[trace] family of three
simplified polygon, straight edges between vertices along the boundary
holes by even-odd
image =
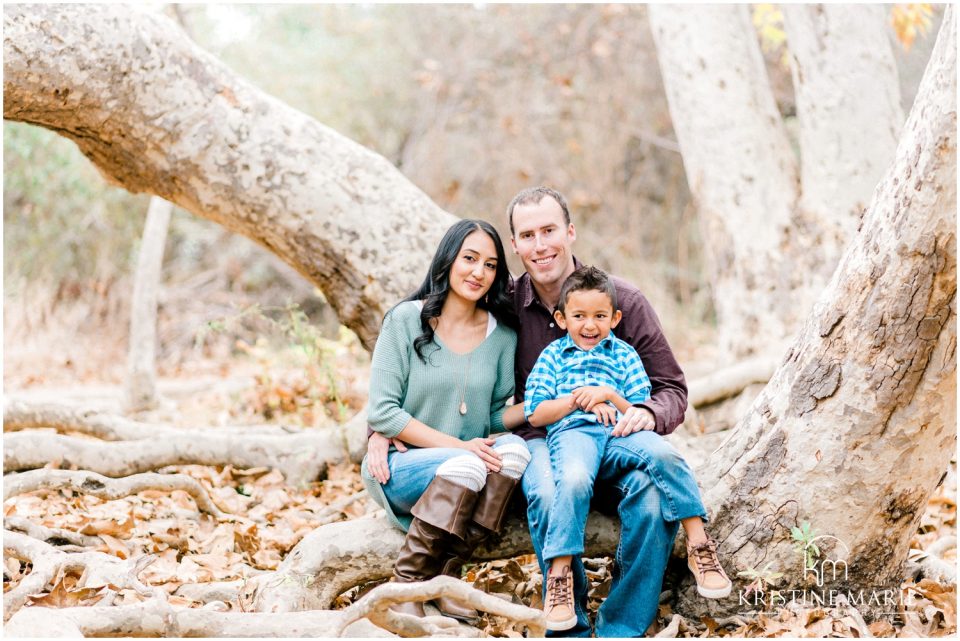
[[[361,470],[367,490],[406,537],[394,570],[395,581],[421,581],[443,574],[459,577],[477,545],[502,528],[509,501],[519,485],[526,501],[529,530],[544,579],[544,606],[547,629],[569,636],[591,636],[586,604],[588,584],[582,561],[585,525],[590,506],[617,514],[622,524],[610,591],[597,614],[596,635],[602,637],[641,637],[656,615],[663,576],[679,525],[686,531],[689,566],[702,596],[721,599],[732,587],[719,562],[715,542],[704,533],[705,510],[694,477],[683,459],[664,437],[683,421],[687,395],[684,377],[649,302],[634,285],[582,264],[571,253],[576,234],[564,196],[552,189],[540,187],[520,191],[507,208],[512,247],[527,271],[514,281],[508,272],[503,244],[491,224],[477,220],[460,220],[447,231],[419,288],[387,313],[373,354],[369,401],[370,436]],[[435,604],[444,615],[475,622],[478,612],[443,597]],[[423,616],[422,603],[396,605],[401,612]]]

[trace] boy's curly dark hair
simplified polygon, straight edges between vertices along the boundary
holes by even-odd
[[[582,266],[571,274],[564,282],[561,288],[558,305],[558,309],[561,313],[565,313],[565,308],[568,297],[573,291],[599,291],[605,293],[611,301],[613,313],[618,312],[618,302],[614,284],[610,278],[604,271],[592,266]]]

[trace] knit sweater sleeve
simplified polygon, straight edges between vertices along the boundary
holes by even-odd
[[[512,330],[506,330],[510,337],[504,343],[499,356],[497,378],[493,391],[491,402],[490,425],[493,432],[504,431],[503,415],[506,410],[506,403],[514,395],[515,375],[514,369],[517,338],[516,333]]]
[[[410,359],[416,357],[413,347],[412,325],[415,321],[411,316],[420,314],[413,303],[404,303],[391,310],[385,317],[372,357],[369,392],[368,423],[373,430],[389,438],[397,436],[406,426],[413,416],[403,408],[410,371]]]

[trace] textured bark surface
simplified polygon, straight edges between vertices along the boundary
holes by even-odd
[[[135,193],[146,191],[249,237],[285,260],[324,292],[342,322],[356,332],[367,348],[372,350],[384,312],[419,281],[443,232],[454,220],[383,158],[255,88],[190,41],[175,24],[164,16],[121,5],[19,5],[4,6],[4,118],[46,127],[72,139],[108,180]]]
[[[404,540],[404,533],[389,524],[384,514],[380,513],[368,517],[321,526],[303,538],[285,558],[275,572],[262,574],[248,581],[243,599],[257,612],[297,611],[328,608],[338,595],[359,584],[391,576],[394,564]],[[473,558],[481,560],[505,558],[534,552],[526,523],[518,519],[510,519],[500,536],[478,549]],[[614,520],[594,512],[589,518],[585,542],[585,556],[613,555],[619,536],[619,525]]]
[[[809,239],[811,251],[820,253],[825,268],[815,271],[825,284],[860,224],[860,215],[868,203],[878,182],[893,160],[901,127],[905,118],[900,102],[899,81],[895,60],[887,31],[885,7],[870,5],[784,4],[783,8],[796,98],[801,162],[801,210],[819,236]]]
[[[910,537],[915,533],[924,507],[956,448],[956,37],[952,8],[948,9],[938,41],[897,150],[895,162],[882,180],[864,218],[862,231],[846,252],[835,275],[775,375],[728,440],[698,473],[711,514],[711,531],[734,572],[771,563],[771,570],[785,572],[792,585],[800,584],[803,566],[792,548],[789,529],[807,520],[817,534],[835,537],[844,543],[818,542],[831,559],[846,559],[848,571],[838,582],[865,589],[898,584]]]
[[[793,213],[799,193],[797,166],[766,75],[764,64],[745,5],[650,5],[649,15],[673,125],[679,142],[690,189],[698,206],[711,277],[722,347],[738,357],[767,350],[773,343],[780,342],[807,312],[791,301],[802,300],[802,264],[795,263],[792,253]]]
[[[173,206],[161,198],[153,197],[150,201],[140,245],[131,306],[130,332],[128,354],[127,379],[125,383],[125,407],[128,412],[137,412],[155,408],[158,403],[156,384],[156,339],[157,305],[165,243]]]

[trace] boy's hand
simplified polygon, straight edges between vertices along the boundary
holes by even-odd
[[[616,416],[617,413],[615,408],[606,403],[601,403],[594,406],[591,412],[595,414],[598,418],[600,423],[604,425],[614,425],[617,419]]]
[[[605,403],[611,400],[616,391],[606,386],[585,386],[576,389],[572,392],[572,396],[577,406],[586,411],[591,412],[596,405]]]

